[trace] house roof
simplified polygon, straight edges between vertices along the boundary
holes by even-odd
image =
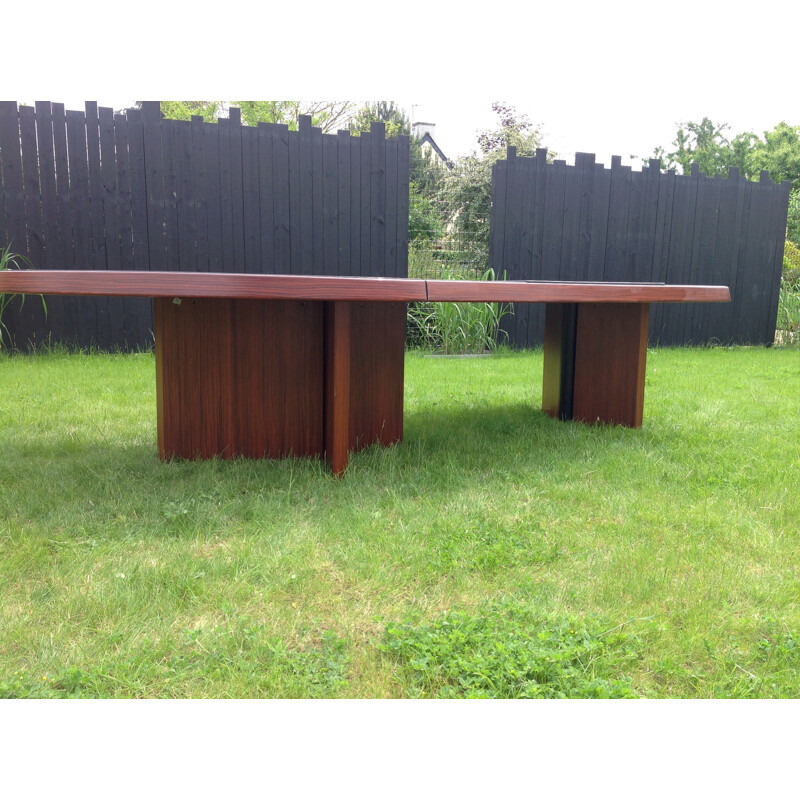
[[[430,134],[427,132],[419,139],[421,147],[428,143],[440,159],[449,169],[453,169],[453,164],[446,156]]]

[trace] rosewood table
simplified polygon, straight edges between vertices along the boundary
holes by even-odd
[[[404,347],[408,301],[546,303],[542,410],[558,418],[640,427],[642,420],[649,303],[656,302],[729,302],[728,287],[626,283],[482,282],[349,277],[167,272],[52,270],[13,270],[0,272],[0,293],[129,296],[154,298],[158,449],[161,458],[325,456],[334,474],[343,474],[351,452],[376,443],[388,445],[402,440]]]

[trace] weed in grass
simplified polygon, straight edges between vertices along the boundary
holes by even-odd
[[[529,698],[634,698],[628,677],[619,673],[621,665],[636,658],[638,645],[635,639],[617,631],[607,632],[600,626],[573,618],[544,618],[515,601],[483,603],[476,612],[451,611],[430,624],[389,624],[379,647],[398,665],[405,694],[411,697],[520,699]]]

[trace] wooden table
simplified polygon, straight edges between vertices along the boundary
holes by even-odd
[[[388,445],[402,440],[404,359],[407,303],[413,301],[546,303],[542,410],[556,418],[639,427],[642,421],[649,304],[653,302],[729,302],[728,287],[643,284],[451,281],[347,277],[168,272],[15,270],[0,272],[0,293],[127,296],[154,298],[158,447],[161,458],[325,456],[335,475],[344,473],[350,452],[377,443]]]

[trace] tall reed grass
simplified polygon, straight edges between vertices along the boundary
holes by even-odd
[[[17,254],[11,252],[10,245],[0,249],[0,271],[4,271],[10,269],[19,269],[24,266],[31,267],[30,262],[24,256]],[[11,304],[18,296],[17,294],[0,293],[0,349],[2,349],[5,343],[5,339],[4,334],[10,334],[4,319],[7,310]],[[43,297],[41,298],[46,316],[47,310],[46,303]],[[24,304],[25,296],[21,295],[21,301],[20,308]]]
[[[778,312],[776,326],[776,339],[780,345],[800,344],[800,282],[793,284],[784,277],[781,282],[778,305]]]
[[[505,334],[500,329],[501,320],[512,312],[510,304],[485,302],[487,303],[418,303],[409,305],[409,327],[408,340],[410,345],[432,350],[446,355],[478,353],[495,350]],[[453,268],[443,267],[441,279],[464,280],[465,276]],[[495,272],[490,267],[479,280],[495,281]]]

